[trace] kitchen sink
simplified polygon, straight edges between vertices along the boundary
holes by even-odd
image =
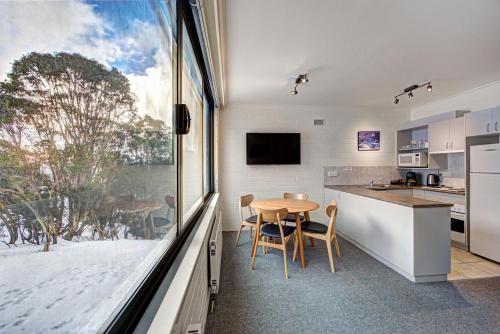
[[[362,187],[367,189],[379,191],[385,190],[388,190],[391,186],[392,185],[382,184],[376,184],[372,185],[366,185]]]

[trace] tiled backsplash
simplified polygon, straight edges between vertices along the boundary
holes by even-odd
[[[414,169],[413,171],[417,173],[417,178],[418,182],[425,185],[427,176],[429,174],[438,174],[441,180],[439,184],[443,185],[460,188],[465,188],[465,170],[464,153],[457,153],[455,154],[448,154],[448,168],[439,170],[437,169],[433,170],[433,169],[422,170]],[[400,170],[401,176],[404,180],[407,170]]]
[[[398,170],[393,166],[379,166],[375,167],[369,166],[361,166],[357,167],[353,166],[328,166],[324,168],[324,185],[356,185],[369,184],[372,179],[376,183],[388,183],[393,179],[398,179],[399,175]],[[328,176],[328,172],[335,172],[336,171],[338,176]]]
[[[355,167],[347,166],[328,166],[324,168],[324,185],[356,185],[369,184],[372,179],[376,183],[388,184],[392,180],[401,178],[405,180],[405,174],[409,169],[398,170],[393,166],[372,167],[364,166]],[[465,173],[464,158],[463,154],[448,154],[448,169],[442,170],[414,169],[413,171],[417,173],[417,181],[421,184],[425,185],[428,174],[439,174],[441,180],[440,184],[460,188],[465,187]],[[328,176],[328,172],[337,172],[337,176]]]

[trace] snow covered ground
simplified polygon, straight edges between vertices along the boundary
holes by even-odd
[[[137,286],[172,241],[173,235],[168,235],[162,240],[132,240],[69,242],[62,240],[56,245],[51,245],[51,252],[41,252],[41,246],[31,245],[20,245],[10,248],[0,243],[0,333],[94,333],[102,329],[123,305]]]

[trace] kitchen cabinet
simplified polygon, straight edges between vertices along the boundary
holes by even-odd
[[[433,191],[425,191],[425,199],[435,201],[453,204],[460,204],[465,205],[465,196],[463,195],[444,193],[437,192]]]
[[[463,152],[465,149],[465,120],[463,116],[459,118],[454,118],[429,124],[429,154],[438,153],[444,153]]]
[[[428,132],[429,136],[429,153],[447,151],[449,146],[450,124],[449,120],[447,120],[429,124]]]
[[[478,111],[466,114],[466,137],[484,135],[500,133],[500,107],[494,108]]]
[[[450,120],[450,151],[465,151],[465,117],[455,118]]]

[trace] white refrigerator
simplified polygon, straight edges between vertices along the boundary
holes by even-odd
[[[470,241],[470,251],[474,253],[498,262],[500,262],[500,144],[470,146],[470,203],[469,207],[470,213],[469,217]]]

